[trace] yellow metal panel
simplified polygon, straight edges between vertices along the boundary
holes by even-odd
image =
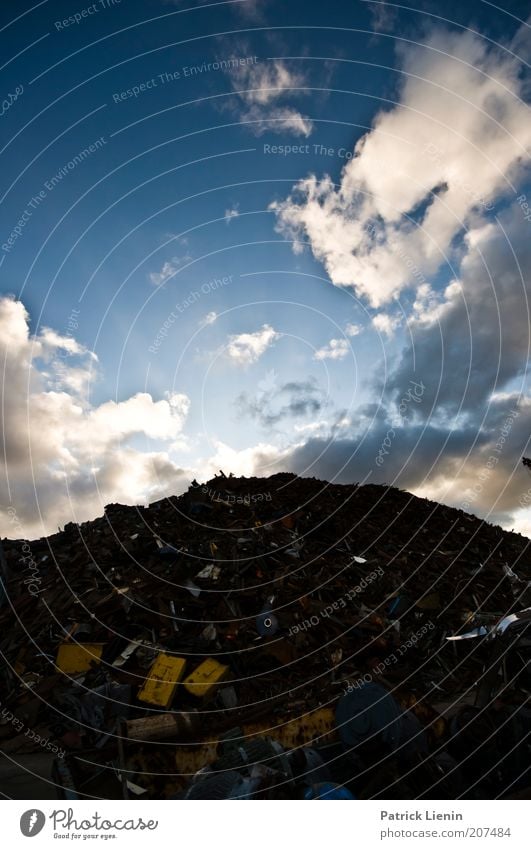
[[[278,717],[273,720],[264,720],[246,724],[242,726],[242,733],[245,738],[251,739],[257,736],[269,737],[277,741],[287,750],[302,746],[332,742],[338,739],[334,710],[327,708],[320,708],[304,715],[292,718],[284,717]],[[177,745],[175,757],[177,769],[182,776],[188,777],[215,760],[218,738],[206,740],[199,746],[183,746]]]
[[[202,663],[185,679],[184,684],[185,688],[193,695],[199,697],[204,697],[210,694],[213,690],[227,675],[229,667],[221,664],[210,657]]]
[[[440,600],[440,596],[438,592],[434,592],[426,595],[416,601],[416,607],[423,610],[437,610],[441,608]]]
[[[138,694],[138,700],[166,708],[171,704],[174,697],[177,685],[182,679],[186,663],[185,659],[161,653],[155,660],[145,681]]]
[[[263,721],[243,725],[244,736],[267,736],[274,739],[287,749],[290,749],[310,744],[314,742],[320,744],[335,739],[336,724],[334,711],[328,708],[320,708],[316,710],[295,718],[278,718],[274,722]]]
[[[216,760],[217,742],[212,742],[197,746],[184,746],[176,745],[175,750],[175,759],[178,776],[182,776],[181,784],[185,785],[196,772]]]
[[[93,663],[99,663],[103,649],[103,644],[93,643],[82,644],[74,643],[66,643],[59,646],[57,654],[56,663],[58,669],[66,674],[75,674],[88,671]]]

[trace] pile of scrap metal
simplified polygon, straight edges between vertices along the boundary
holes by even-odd
[[[11,758],[45,749],[55,756],[53,776],[59,796],[70,798],[491,798],[529,793],[530,667],[530,541],[463,512],[383,486],[336,485],[283,473],[264,479],[227,477],[222,473],[203,486],[194,482],[186,493],[143,507],[107,506],[104,516],[39,540],[2,542],[0,750]]]

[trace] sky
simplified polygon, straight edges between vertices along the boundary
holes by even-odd
[[[385,483],[465,510],[531,536],[531,475],[521,464],[531,433],[529,284],[531,268],[530,91],[531,34],[528,3],[510,0],[501,5],[479,0],[439,3],[423,0],[408,4],[335,0],[235,0],[211,2],[188,0],[5,1],[0,5],[1,72],[0,159],[0,340],[2,411],[0,536],[34,538],[101,515],[107,503],[148,504],[218,473],[267,476],[282,470],[339,483]]]

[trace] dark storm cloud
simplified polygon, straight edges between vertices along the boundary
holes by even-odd
[[[241,393],[235,401],[240,414],[248,416],[256,420],[265,428],[270,428],[286,419],[310,416],[316,416],[326,405],[326,400],[315,379],[311,378],[305,381],[291,381],[284,384],[253,395],[246,392]]]
[[[525,220],[520,207],[516,203],[500,217],[500,224],[490,224],[468,236],[469,250],[462,263],[460,276],[461,290],[452,297],[436,321],[428,324],[412,321],[410,325],[413,344],[404,349],[398,367],[391,376],[387,389],[391,393],[398,393],[413,372],[423,379],[427,386],[424,409],[443,410],[448,416],[463,411],[479,426],[491,393],[500,391],[511,380],[523,374],[528,362],[531,338],[529,307],[531,272],[531,222]]]

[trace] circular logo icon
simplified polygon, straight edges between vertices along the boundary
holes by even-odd
[[[45,824],[46,818],[44,813],[37,809],[30,809],[23,813],[20,819],[20,829],[23,835],[27,837],[33,837],[40,833]]]

